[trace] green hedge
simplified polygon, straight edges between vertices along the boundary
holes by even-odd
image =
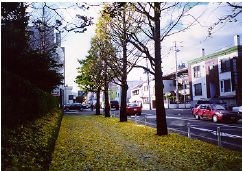
[[[35,119],[47,113],[57,106],[58,102],[58,98],[54,97],[49,93],[45,92],[33,85],[29,82],[15,75],[4,70],[2,70],[2,105],[1,103],[2,109],[2,124],[5,126],[15,126],[20,123],[31,120]]]
[[[2,154],[1,159],[2,157],[1,166],[2,170],[48,170],[51,159],[51,155],[54,149],[55,142],[57,138],[63,114],[62,110],[56,109],[42,117],[30,122],[25,122],[24,124],[16,126],[14,129],[12,127],[11,129],[7,128],[2,129],[2,145],[1,150]]]

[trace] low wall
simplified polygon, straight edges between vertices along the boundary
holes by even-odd
[[[186,104],[188,103],[184,104],[169,104],[169,105],[166,103],[164,104],[165,108],[171,108],[172,109],[179,108],[183,109],[184,108],[190,108],[191,106],[191,104]]]
[[[187,104],[169,104],[169,105],[166,103],[164,103],[164,107],[167,109],[168,108],[173,109],[180,108],[178,109],[183,109],[188,108],[189,109],[191,105],[186,103]],[[149,110],[150,108],[149,109],[149,104],[143,104],[143,108],[141,109],[145,110]],[[154,109],[156,108],[151,108]]]

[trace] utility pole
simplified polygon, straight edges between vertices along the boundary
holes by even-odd
[[[149,110],[151,110],[151,101],[150,88],[150,84],[149,75],[149,71],[145,71],[147,72],[147,76],[148,88],[148,98],[149,106]],[[148,69],[148,60],[146,57],[146,61],[147,67]]]
[[[183,74],[182,76],[183,90],[184,95],[183,93],[184,97],[183,95],[184,100],[184,104],[186,109],[186,96],[185,83],[185,76]]]
[[[175,42],[175,73],[176,87],[176,103],[178,104],[179,99],[178,88],[178,78],[177,63],[177,53],[179,50],[178,51],[176,44],[176,40]]]

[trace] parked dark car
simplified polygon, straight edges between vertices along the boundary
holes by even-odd
[[[117,110],[119,110],[119,102],[117,101],[112,100],[111,102],[110,100],[110,105],[111,109],[114,108]]]
[[[138,114],[136,115],[141,115],[142,110],[142,106],[136,103],[128,103],[126,107],[126,111],[127,115],[133,115]]]
[[[194,117],[199,120],[200,119],[209,119],[213,121],[214,122],[228,121],[237,122],[240,118],[238,114],[239,113],[236,113],[229,111],[224,108],[224,106],[216,104],[202,104],[193,109],[193,113]]]
[[[85,104],[81,104],[83,105],[83,109],[89,109],[91,106],[91,104],[87,103]]]
[[[238,113],[238,114],[242,120],[242,106],[237,106],[232,108],[232,112]]]
[[[215,98],[210,98],[212,99],[208,99],[210,105],[211,104],[217,104],[221,105],[225,108],[227,109],[227,107],[228,107],[226,102],[223,100]]]
[[[84,107],[83,106],[81,103],[73,103],[69,105],[66,105],[64,108],[64,110],[68,111],[71,110],[77,110],[82,111]]]

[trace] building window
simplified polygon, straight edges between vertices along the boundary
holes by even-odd
[[[139,90],[134,90],[133,93],[133,95],[138,95],[139,94]]]
[[[228,59],[225,59],[221,60],[221,72],[226,72],[231,71],[231,67],[230,60]]]
[[[221,92],[231,92],[232,91],[231,80],[229,79],[225,80],[221,80],[220,83]]]
[[[202,76],[201,75],[200,66],[197,66],[193,67],[194,74],[194,78],[198,78]]]
[[[195,96],[201,96],[202,94],[202,84],[200,83],[196,84],[194,84],[195,94]]]
[[[144,86],[144,91],[148,91],[148,86]]]

